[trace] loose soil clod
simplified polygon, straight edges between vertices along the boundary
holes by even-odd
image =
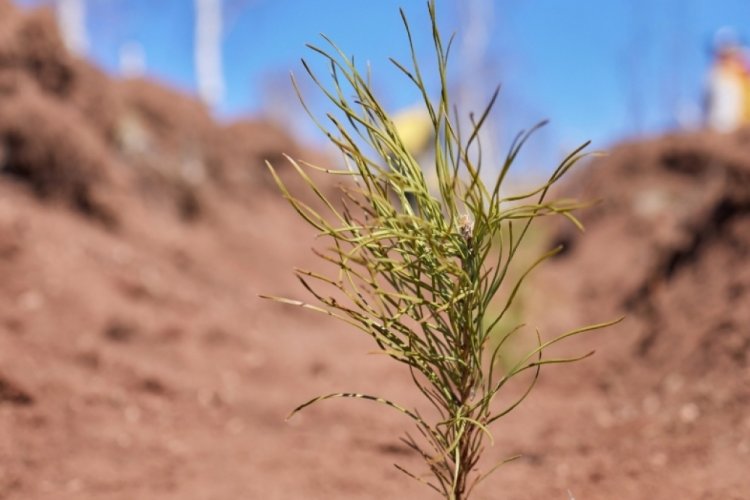
[[[5,403],[9,403],[14,405],[25,406],[33,404],[33,398],[26,392],[18,387],[17,385],[1,375],[0,376],[0,404]]]

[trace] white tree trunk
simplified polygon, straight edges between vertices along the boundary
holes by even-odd
[[[499,83],[490,79],[490,73],[487,69],[488,61],[488,52],[495,25],[495,11],[494,0],[464,0],[458,2],[462,19],[462,29],[463,37],[460,47],[460,56],[462,76],[462,83],[459,88],[459,106],[464,113],[472,112],[478,115],[483,111],[495,87]],[[488,164],[498,163],[499,153],[496,142],[500,134],[500,124],[498,108],[496,108],[483,127],[480,133],[484,157]],[[498,174],[487,169],[486,173],[491,176]],[[470,123],[466,123],[462,125],[470,128]]]
[[[85,0],[56,0],[56,10],[58,23],[65,43],[69,50],[78,55],[84,55],[88,49],[88,39],[86,27],[86,9]]]
[[[223,31],[222,20],[222,5],[221,0],[195,0],[196,31],[195,36],[195,62],[198,90],[200,96],[207,105],[214,106],[222,101],[225,89],[223,76],[221,43]]]

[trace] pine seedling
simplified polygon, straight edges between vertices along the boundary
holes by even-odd
[[[334,398],[365,398],[396,410],[412,420],[421,438],[408,435],[402,441],[423,458],[429,473],[422,476],[396,466],[413,479],[419,480],[449,500],[466,500],[476,485],[496,469],[477,471],[485,443],[492,440],[490,426],[521,404],[533,389],[543,365],[569,363],[588,357],[591,353],[571,358],[543,358],[544,350],[563,340],[611,325],[615,322],[585,326],[544,341],[537,330],[535,347],[512,366],[500,370],[497,361],[504,345],[523,330],[523,324],[495,333],[532,269],[562,250],[559,246],[541,256],[523,273],[508,272],[533,222],[542,217],[561,216],[582,227],[573,212],[582,205],[572,200],[547,200],[549,190],[584,156],[585,143],[565,158],[543,184],[527,192],[504,197],[504,181],[519,152],[538,126],[517,136],[491,184],[483,182],[480,132],[496,102],[498,90],[480,115],[471,115],[469,130],[462,134],[448,94],[447,69],[451,43],[444,44],[437,26],[434,0],[428,4],[440,84],[440,94],[433,100],[423,79],[406,16],[401,12],[411,52],[411,67],[391,61],[419,91],[434,131],[434,165],[421,165],[402,141],[392,119],[375,96],[369,78],[326,36],[326,48],[308,46],[330,66],[331,84],[325,85],[303,59],[306,71],[336,109],[322,122],[311,116],[342,155],[343,168],[328,169],[287,158],[318,201],[311,205],[292,195],[271,164],[269,168],[282,193],[300,217],[317,230],[329,246],[314,253],[337,270],[331,276],[307,270],[296,270],[300,283],[315,300],[311,303],[279,297],[265,297],[329,315],[370,336],[381,352],[408,369],[413,383],[434,410],[431,417],[392,401],[368,394],[335,393],[317,397],[297,407],[291,415],[315,403]],[[307,174],[312,170],[343,177],[341,200],[333,199]],[[510,381],[524,374],[527,386],[510,405],[498,407],[496,397]],[[437,186],[431,190],[424,174],[427,168],[434,169]]]

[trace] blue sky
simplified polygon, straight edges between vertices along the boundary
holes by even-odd
[[[733,26],[744,36],[750,28],[750,1],[741,0],[488,0],[493,9],[485,19],[490,35],[484,60],[470,68],[459,63],[453,79],[471,82],[473,94],[489,95],[495,82],[504,84],[497,115],[504,142],[515,131],[546,117],[553,121],[540,140],[549,150],[561,150],[591,138],[599,148],[625,137],[671,129],[681,120],[686,125],[698,121],[702,87],[709,60],[711,35],[721,26]],[[405,39],[397,8],[403,5],[417,35],[419,56],[430,62],[430,41],[424,0],[224,0],[228,29],[224,44],[224,65],[228,91],[224,102],[214,111],[223,119],[262,113],[269,102],[283,102],[282,111],[292,117],[297,111],[288,82],[289,70],[303,76],[298,58],[311,56],[303,44],[318,41],[321,31],[335,40],[346,52],[372,64],[377,90],[393,110],[409,104],[415,99],[408,86],[387,61],[388,56],[406,60]],[[194,92],[195,84],[192,54],[193,0],[89,0],[90,58],[111,73],[117,74],[119,46],[134,40],[145,47],[149,75],[188,92]],[[467,0],[437,0],[440,22],[445,33],[457,31],[460,44],[464,36]],[[23,5],[39,4],[46,0],[22,0]]]

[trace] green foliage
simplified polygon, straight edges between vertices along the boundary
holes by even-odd
[[[318,397],[298,407],[292,414],[314,403],[337,397],[368,399],[391,407],[412,419],[422,438],[405,437],[404,442],[423,457],[433,479],[424,479],[397,467],[450,499],[467,499],[474,485],[488,475],[475,471],[486,440],[492,437],[488,426],[508,413],[525,399],[537,380],[542,365],[573,362],[592,354],[566,359],[543,359],[543,351],[561,340],[611,324],[597,324],[570,331],[545,342],[536,334],[536,347],[501,374],[496,373],[496,359],[504,344],[524,326],[518,324],[490,346],[490,333],[507,314],[531,270],[561,250],[556,248],[542,255],[510,283],[509,267],[519,253],[532,222],[541,217],[558,214],[581,226],[572,212],[581,205],[571,200],[547,201],[548,190],[583,156],[584,144],[561,162],[547,182],[530,192],[504,197],[501,191],[509,170],[525,142],[538,127],[517,136],[493,184],[487,185],[482,181],[480,131],[497,98],[497,90],[482,114],[471,117],[468,133],[462,133],[447,93],[446,71],[451,44],[444,45],[437,28],[434,0],[428,3],[441,86],[438,99],[431,99],[419,68],[407,19],[401,13],[411,48],[412,68],[392,61],[419,90],[433,127],[437,192],[433,193],[425,180],[422,167],[404,145],[390,116],[376,99],[368,78],[326,37],[329,49],[308,46],[331,65],[331,88],[323,84],[304,61],[304,67],[338,111],[327,115],[330,128],[316,122],[342,153],[347,168],[331,170],[288,159],[318,199],[321,211],[292,195],[269,163],[269,168],[287,200],[307,223],[316,228],[331,246],[316,253],[339,271],[330,276],[304,270],[295,271],[305,289],[318,301],[314,304],[277,297],[266,297],[330,315],[369,335],[384,354],[409,368],[413,383],[435,409],[435,418],[424,418],[418,411],[372,395],[336,393]],[[308,175],[308,168],[351,179],[341,187],[342,202],[330,200]],[[511,379],[530,372],[528,389],[508,407],[496,408],[492,401]],[[492,298],[503,295],[499,312]]]

